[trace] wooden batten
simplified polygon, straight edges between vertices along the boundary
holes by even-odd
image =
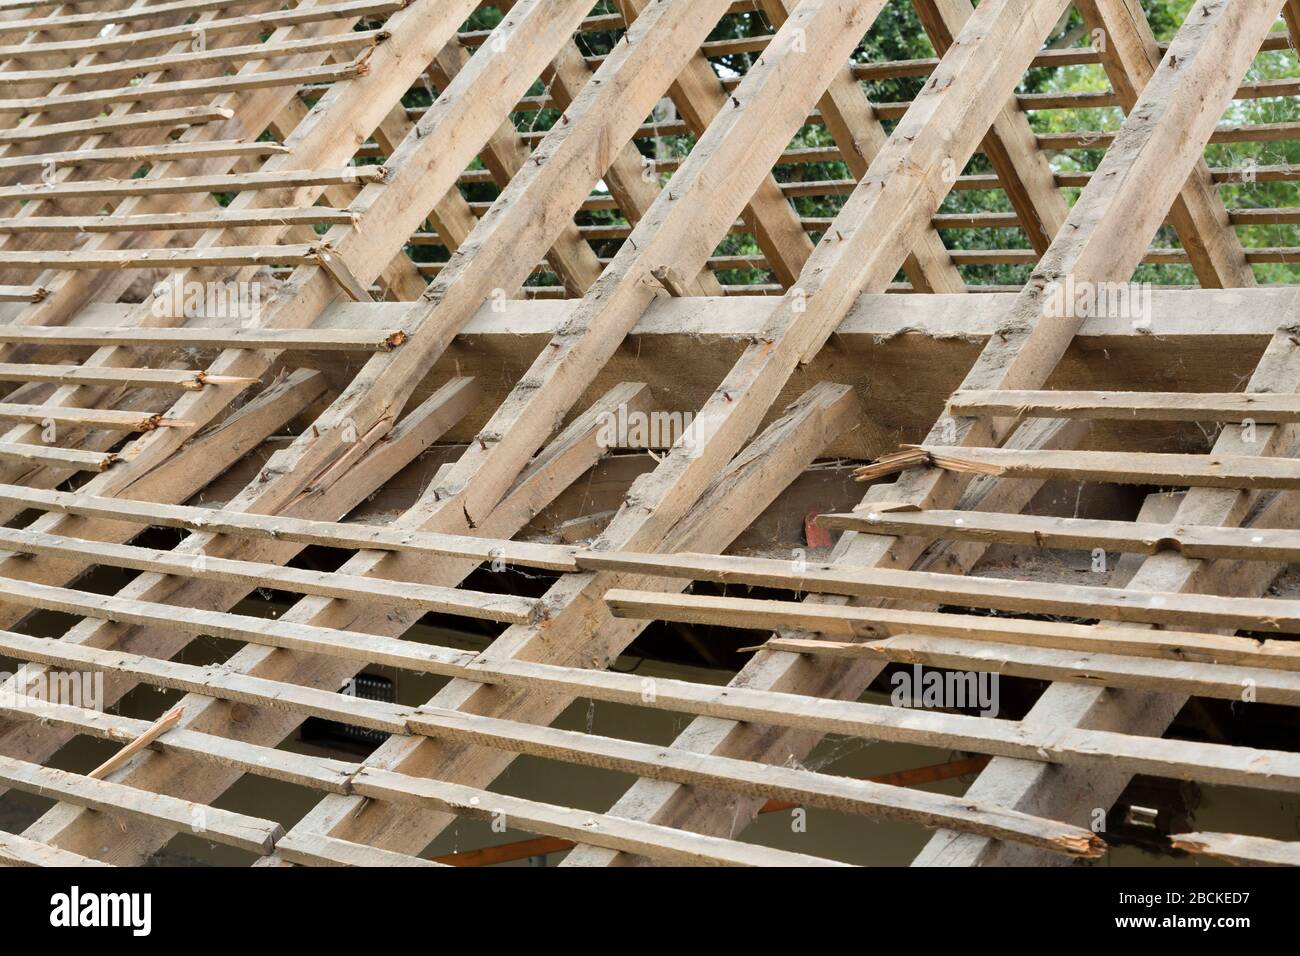
[[[563,855],[562,865],[838,866],[887,861],[909,841],[869,827],[925,829],[916,864],[974,866],[1104,859],[1108,836],[1083,824],[1115,806],[1136,774],[1291,800],[1300,792],[1300,754],[1257,745],[1300,701],[1300,601],[1287,570],[1300,562],[1300,283],[1296,283],[1299,163],[1253,161],[1300,139],[1300,122],[1259,111],[1300,98],[1300,80],[1251,64],[1294,54],[1300,0],[1194,0],[1166,43],[1136,0],[913,0],[827,0],[564,0],[419,0],[330,0],[267,10],[255,0],[66,4],[0,0],[0,655],[20,665],[0,679],[0,785],[55,804],[0,842],[0,865],[141,866],[181,833],[270,866],[422,867]],[[1163,850],[1247,865],[1298,865],[1296,843],[1260,816],[1258,834],[1177,833]],[[1017,713],[960,700],[881,702],[881,674],[1009,682]],[[870,777],[817,761],[825,736],[959,755]],[[426,860],[460,818],[523,832],[512,844]],[[311,719],[375,735],[363,753],[292,744]],[[886,20],[935,55],[876,62],[862,44]],[[816,842],[745,829],[764,810],[815,812]],[[227,810],[245,777],[294,806]],[[376,669],[395,680],[390,700],[353,692]],[[595,806],[570,786],[594,774],[615,788]],[[1214,721],[1223,705],[1270,708],[1267,720]],[[1243,153],[1211,167],[1207,146]],[[1108,82],[1084,89],[1079,67]]]

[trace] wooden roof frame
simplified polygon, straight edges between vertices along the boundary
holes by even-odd
[[[1296,601],[1263,595],[1295,557],[1300,326],[1295,289],[1257,287],[1255,263],[1289,260],[1294,250],[1245,247],[1239,225],[1300,222],[1296,209],[1229,210],[1217,189],[1260,171],[1210,167],[1204,153],[1234,97],[1300,96],[1300,89],[1244,82],[1256,56],[1300,37],[1296,0],[1198,0],[1171,43],[1159,44],[1136,0],[915,0],[935,60],[874,64],[853,55],[890,0],[616,0],[502,0],[490,32],[462,30],[480,0],[361,0],[262,10],[260,0],[99,0],[97,12],[0,4],[0,514],[0,571],[0,653],[25,663],[0,694],[0,786],[58,797],[24,834],[0,834],[0,863],[142,864],[178,832],[203,833],[271,865],[413,865],[454,819],[498,816],[569,848],[563,864],[833,865],[841,862],[746,841],[740,827],[772,799],[935,829],[917,864],[978,865],[1101,857],[1107,847],[1087,823],[1139,773],[1297,793],[1297,755],[1163,737],[1188,697],[1234,698],[1245,683],[1267,704],[1300,705],[1293,647],[1232,637],[1234,630],[1300,633]],[[880,458],[890,434],[840,365],[894,337],[915,351],[951,337],[969,346],[944,409],[913,448],[866,470],[873,482],[856,510],[821,519],[843,535],[822,564],[724,554],[815,462],[849,447]],[[625,376],[619,363],[658,335],[683,365],[701,348],[720,363],[685,435],[661,453],[580,546],[520,539],[534,518],[613,452],[601,434],[609,415],[655,409],[655,396],[682,375],[670,362]],[[1052,680],[1022,720],[901,711],[859,699],[890,661]],[[801,769],[826,732],[971,750],[990,758],[961,798]],[[609,669],[652,620],[775,630],[728,686],[638,679]],[[1055,388],[1062,365],[1091,343],[1146,338],[1154,364],[1181,348],[1249,353],[1254,370],[1240,393],[1189,374],[1169,389]],[[971,573],[991,543],[1031,548],[1100,546],[1132,556],[1106,587],[1011,583]],[[605,813],[501,794],[491,788],[518,754],[632,774],[638,781]],[[1158,291],[1142,327],[1055,312],[1055,283],[1126,283],[1149,261],[1186,261],[1200,288]],[[1036,517],[1025,510],[1047,480],[1188,488],[1173,510],[1153,495],[1133,521]],[[143,682],[184,694],[165,725],[24,695],[43,675],[66,668],[104,674],[110,708]],[[676,741],[658,747],[550,725],[580,697],[685,713],[692,721]],[[212,806],[249,772],[318,791],[316,806],[289,826]],[[1195,453],[1092,446],[1096,422],[1233,423]],[[310,715],[390,733],[367,758],[348,762],[275,749]],[[423,706],[366,701],[337,691],[370,663],[449,678]],[[457,448],[401,513],[383,524],[346,519],[437,443]],[[1119,105],[1123,128],[1093,138],[1037,136],[1029,112],[1062,104]],[[427,611],[506,625],[479,654],[402,640]],[[1295,845],[1253,835],[1180,835],[1177,847],[1239,861],[1296,864]],[[1094,96],[1017,94],[1027,70],[1063,63],[1098,63],[1112,89]],[[178,308],[191,284],[255,283],[274,291],[251,315],[207,317]],[[484,562],[555,575],[539,599],[464,586]],[[45,766],[78,734],[125,744],[102,775]],[[637,144],[658,103],[672,102],[690,152],[649,158]],[[944,229],[1018,228],[1026,250],[948,250]],[[976,262],[1033,264],[1023,287],[981,291],[961,271]],[[809,594],[800,602],[685,594],[693,581],[733,582]],[[957,216],[941,208],[952,189],[1000,189],[1011,210]],[[1103,46],[1045,51],[1043,42],[1073,7]],[[923,78],[909,103],[873,104],[861,84],[875,75]],[[201,634],[241,645],[221,666],[198,667],[175,659]],[[233,610],[259,586],[298,595],[275,621]],[[1092,173],[1057,173],[1049,151],[1087,142],[1105,151]],[[780,166],[841,160],[850,179],[791,184]],[[939,605],[1099,619],[1070,626],[936,610]],[[33,609],[76,618],[56,640],[14,631]],[[710,41],[720,20],[754,12],[771,34]],[[289,566],[313,544],[350,552],[334,572]],[[845,196],[837,215],[809,220],[791,202],[801,193]],[[96,566],[136,572],[114,595],[77,587]],[[131,543],[149,525],[185,532],[170,549]],[[246,476],[216,508],[198,498],[225,473]],[[810,120],[825,127],[827,147],[791,147]],[[548,129],[520,131],[519,115],[561,111]],[[736,267],[768,275],[747,289],[719,278]],[[753,54],[743,76],[716,69],[719,56]],[[607,54],[592,57],[582,37],[615,34]],[[739,233],[758,253],[718,254]],[[582,222],[592,210],[617,213],[622,223]],[[1169,224],[1181,248],[1151,246]],[[437,264],[412,253],[426,245],[446,250]],[[1241,136],[1292,136],[1285,124]],[[993,172],[964,172],[979,152]]]

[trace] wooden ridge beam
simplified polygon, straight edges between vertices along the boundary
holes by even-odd
[[[1073,345],[1089,354],[1156,341],[1170,351],[1201,344],[1211,354],[1228,347],[1249,346],[1256,358],[1264,350],[1297,298],[1296,286],[1263,287],[1247,290],[1154,289],[1151,294],[1151,330],[1135,330],[1130,320],[1100,316],[1084,319]],[[902,295],[886,292],[860,295],[836,330],[836,339],[859,349],[874,340],[909,342],[956,340],[978,346],[996,334],[1018,293],[1000,291],[977,295]],[[780,302],[776,297],[657,298],[632,329],[632,344],[644,348],[676,338],[694,337],[707,349],[720,348],[725,342],[757,335]],[[574,301],[510,300],[497,306],[485,302],[463,328],[462,335],[488,344],[494,353],[502,351],[508,336],[540,342],[549,341],[578,306]],[[323,311],[316,328],[378,329],[399,327],[409,304],[392,302],[364,304],[337,302]],[[79,319],[94,327],[113,327],[129,313],[130,305],[95,303],[84,308]],[[467,362],[473,353],[466,350],[460,361]]]

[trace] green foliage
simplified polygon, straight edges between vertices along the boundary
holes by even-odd
[[[910,0],[891,0],[853,56],[862,63],[925,59],[936,56]],[[1205,152],[1209,165],[1249,169],[1300,163],[1300,142],[1240,139],[1211,145]],[[1029,114],[1032,127],[1039,134],[1117,131],[1125,120],[1120,108],[1040,109]],[[1022,93],[1107,91],[1110,83],[1100,65],[1029,70],[1018,91]],[[1228,208],[1300,207],[1296,182],[1270,182],[1265,174],[1254,181],[1228,184],[1220,190]],[[1297,122],[1297,97],[1273,97],[1235,100],[1222,123],[1227,127]],[[943,230],[943,240],[952,249],[1018,249],[1030,245],[1021,229],[978,229]],[[955,189],[945,198],[941,213],[1009,212],[1013,210],[1004,191]],[[1163,43],[1172,39],[1195,0],[1141,0],[1155,34]],[[845,181],[851,176],[846,164],[838,161],[778,166],[773,174],[782,182]],[[758,11],[726,16],[708,38],[714,42],[769,34],[770,26]],[[906,103],[918,93],[925,76],[886,79],[863,85],[873,104]],[[1259,55],[1244,83],[1300,76],[1300,66],[1291,51]],[[1253,226],[1237,228],[1246,247],[1300,246],[1295,226]],[[695,144],[694,136],[682,135],[636,141],[647,161],[667,161],[687,156]],[[962,266],[963,276],[972,284],[1023,284],[1030,266]],[[1048,153],[1048,160],[1057,173],[1094,171],[1105,153],[1100,147]],[[1047,40],[1051,47],[1087,47],[1092,41],[1074,9]],[[797,197],[792,201],[803,218],[830,219],[841,210],[845,195]],[[1190,266],[1142,266],[1135,279],[1163,284],[1197,284]],[[711,59],[724,80],[741,78],[752,66],[756,53],[729,52]],[[835,144],[825,125],[804,126],[789,144],[791,149],[833,148]],[[515,113],[516,127],[522,131],[546,131],[559,119],[559,110],[549,108]],[[579,34],[577,41],[584,54],[594,57],[606,55],[622,35],[618,32]],[[1255,265],[1256,275],[1264,282],[1300,283],[1300,264]],[[747,234],[727,236],[716,250],[718,255],[760,255],[756,241]],[[724,271],[718,275],[723,284],[753,284],[771,281],[762,269]],[[466,30],[491,30],[503,16],[496,8],[482,7],[467,21]],[[580,212],[579,224],[612,224],[626,221],[616,209]],[[490,201],[498,192],[492,184],[475,184],[463,187],[470,201]],[[427,106],[438,92],[432,87],[407,94],[406,106]],[[1177,248],[1180,241],[1172,228],[1164,227],[1154,239],[1157,247]],[[968,174],[991,172],[987,159],[979,152],[963,171]],[[595,244],[598,255],[613,256],[620,244],[615,240]],[[444,257],[440,246],[416,249],[421,259]],[[611,0],[603,0],[591,11],[596,15],[614,11]],[[546,91],[540,79],[529,92],[538,97]],[[1067,203],[1076,201],[1078,190],[1066,190]],[[554,282],[553,276],[537,276],[531,283]]]

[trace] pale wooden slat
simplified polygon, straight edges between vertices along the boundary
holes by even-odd
[[[400,345],[406,338],[404,332],[389,330],[311,329],[268,329],[253,327],[209,328],[151,328],[145,329],[36,326],[0,326],[0,342],[13,344],[103,347],[109,345],[144,346],[171,345],[179,347],[226,349],[299,349],[359,351],[384,351]]]
[[[111,815],[140,819],[258,854],[268,854],[281,831],[280,824],[227,810],[205,806],[165,795],[154,793],[0,756],[0,780],[4,785],[47,798],[51,797]]]
[[[1172,835],[1170,839],[1174,848],[1198,855],[1212,856],[1238,865],[1259,866],[1300,866],[1300,843],[1225,833],[1193,832]]]

